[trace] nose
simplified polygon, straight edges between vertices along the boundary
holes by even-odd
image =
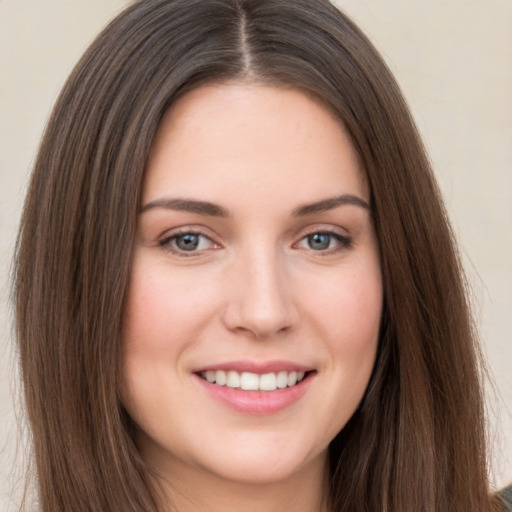
[[[236,269],[230,270],[228,300],[224,313],[224,323],[229,330],[247,334],[256,339],[263,340],[292,330],[297,324],[299,317],[294,298],[289,277],[282,259],[271,250],[266,252],[261,251],[246,258],[242,258],[237,262]]]

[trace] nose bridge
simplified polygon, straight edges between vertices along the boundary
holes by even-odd
[[[230,328],[251,332],[256,338],[263,338],[290,329],[296,321],[295,307],[290,293],[289,278],[285,258],[276,248],[270,245],[260,245],[256,248],[248,249],[238,260],[230,280],[233,284],[233,291],[230,295],[230,302],[227,306],[227,322]]]

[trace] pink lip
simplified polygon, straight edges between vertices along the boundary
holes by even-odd
[[[207,381],[200,376],[200,372],[222,370],[226,371],[249,372],[260,374],[282,371],[298,371],[311,372],[313,368],[291,362],[279,361],[264,362],[242,361],[234,361],[211,365],[202,367],[194,372],[193,376],[202,387],[210,396],[223,405],[239,413],[257,415],[269,415],[284,410],[300,400],[307,391],[317,372],[310,373],[299,383],[293,386],[271,391],[249,391],[217,385]]]
[[[276,413],[289,407],[298,401],[306,392],[310,384],[314,377],[313,375],[307,377],[302,381],[294,386],[272,391],[247,391],[236,388],[232,388],[225,386],[221,386],[208,382],[197,375],[193,375],[197,380],[209,394],[211,396],[222,404],[239,413],[258,415],[267,415]]]
[[[263,361],[250,361],[238,360],[203,366],[193,370],[193,373],[199,373],[205,371],[216,371],[221,370],[226,371],[249,372],[258,374],[262,374],[283,371],[300,371],[307,372],[315,369],[312,367],[303,365],[288,361],[281,360]]]

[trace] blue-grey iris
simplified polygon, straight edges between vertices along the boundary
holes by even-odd
[[[190,233],[188,234],[180,235],[176,237],[176,241],[175,242],[177,247],[181,250],[188,251],[192,251],[198,248],[199,242],[199,235],[197,234]]]
[[[331,239],[331,235],[323,233],[314,233],[307,237],[309,248],[316,250],[324,250],[329,248],[330,243]]]

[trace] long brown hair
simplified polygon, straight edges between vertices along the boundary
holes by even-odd
[[[27,414],[32,428],[40,507],[44,512],[97,511],[157,511],[157,506],[148,481],[148,472],[133,442],[133,426],[118,397],[121,324],[145,163],[160,119],[176,98],[194,87],[213,81],[248,80],[295,86],[320,98],[344,123],[360,155],[370,185],[374,222],[380,248],[385,297],[381,336],[375,369],[361,406],[330,446],[332,508],[337,512],[482,512],[500,509],[489,496],[482,397],[477,349],[453,237],[425,152],[399,88],[374,47],[346,16],[325,0],[142,0],[129,7],[100,34],[74,69],[57,102],[42,141],[26,201],[18,242],[15,279],[16,324]]]

